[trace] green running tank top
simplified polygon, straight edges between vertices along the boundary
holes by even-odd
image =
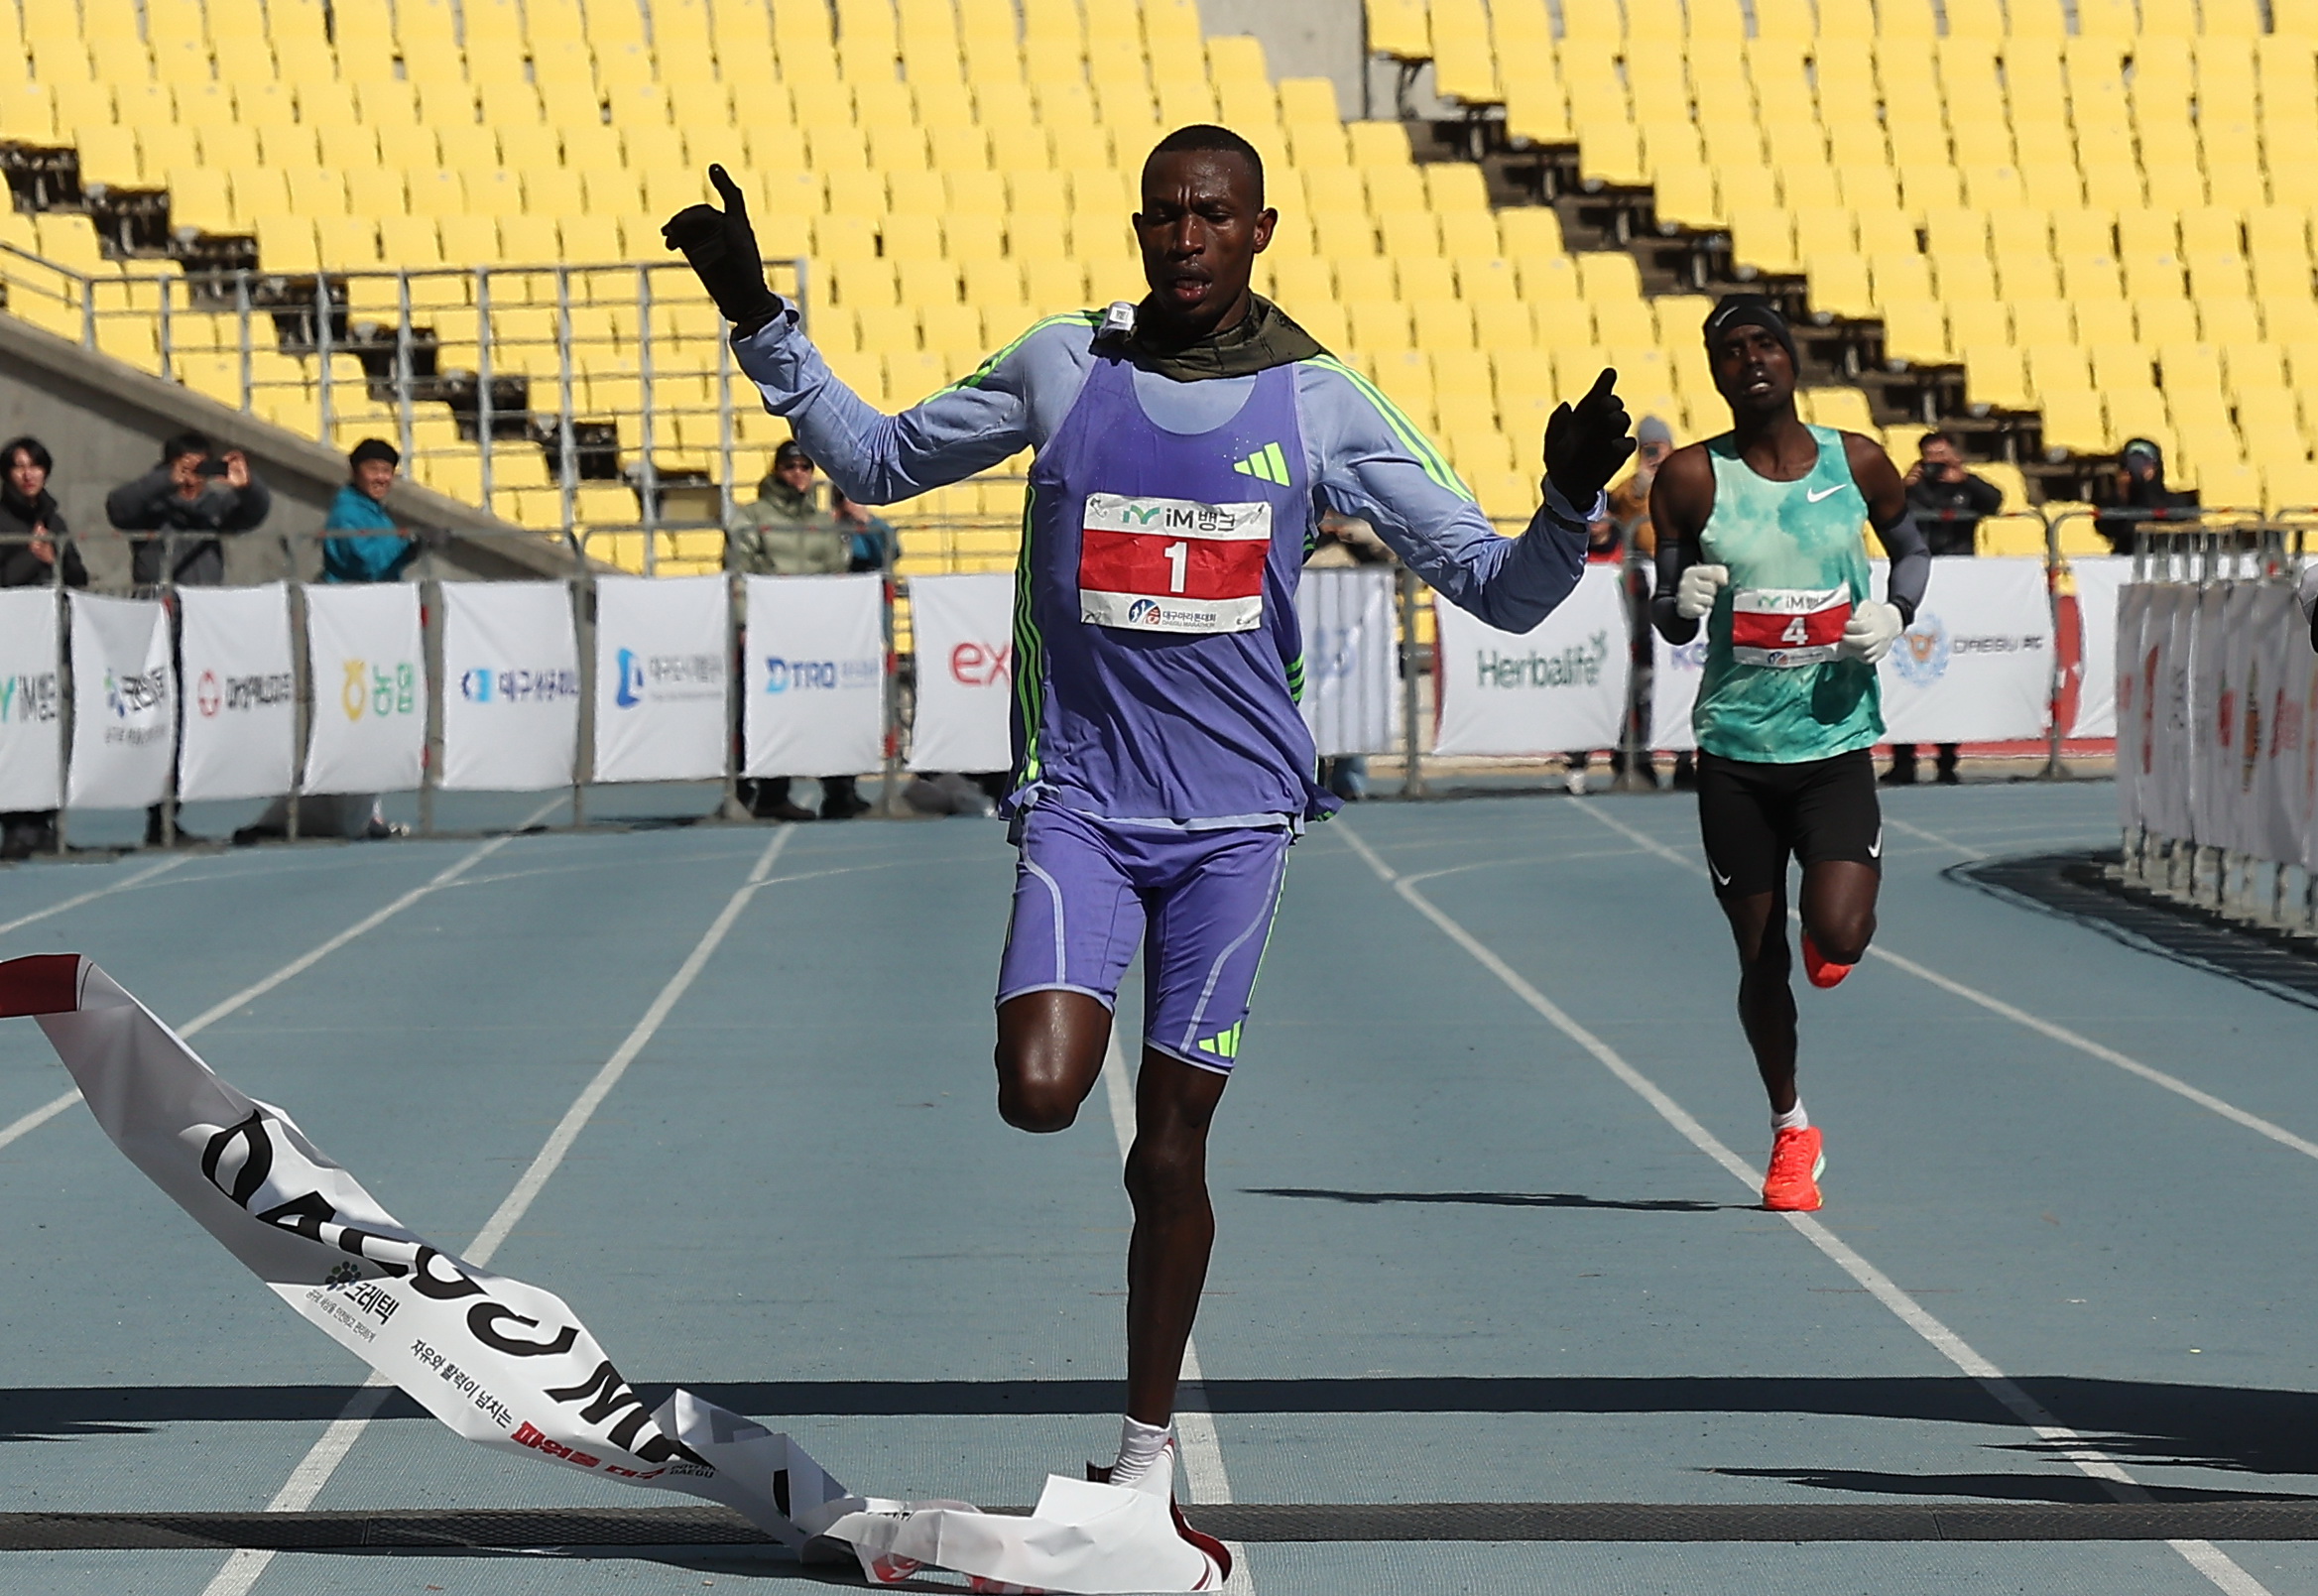
[[[1810,426],[1819,452],[1812,470],[1793,482],[1768,481],[1742,461],[1730,433],[1705,441],[1715,474],[1715,499],[1701,542],[1701,562],[1728,565],[1731,577],[1706,620],[1706,651],[1692,721],[1698,746],[1714,755],[1738,761],[1786,764],[1814,761],[1873,746],[1884,733],[1876,669],[1866,663],[1836,658],[1834,646],[1853,605],[1871,597],[1871,571],[1863,539],[1868,505],[1852,477],[1840,431]]]

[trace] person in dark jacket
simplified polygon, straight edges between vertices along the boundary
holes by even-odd
[[[396,523],[383,504],[395,481],[400,460],[399,450],[380,438],[364,438],[348,453],[350,481],[339,489],[328,508],[324,528],[323,568],[325,582],[374,582],[399,580],[421,550],[416,535]]]
[[[1918,458],[1902,478],[1916,527],[1933,557],[1974,556],[1978,523],[2002,508],[2003,490],[1967,469],[1957,440],[1946,432],[1936,430],[1924,432],[1918,442]],[[1891,746],[1892,764],[1883,779],[1887,785],[1912,785],[1917,779],[1917,744],[1894,742]],[[1959,782],[1957,743],[1937,744],[1936,780],[1946,786]]]
[[[2200,501],[2196,491],[2167,488],[2161,447],[2151,439],[2137,437],[2128,440],[2120,452],[2117,502],[2097,516],[2096,529],[2120,555],[2136,552],[2141,525],[2147,522],[2193,522]]]
[[[271,491],[251,470],[246,456],[236,448],[217,453],[206,435],[191,430],[172,437],[163,444],[161,464],[154,470],[113,490],[106,499],[107,516],[113,528],[151,536],[132,537],[133,579],[139,586],[154,586],[168,580],[182,586],[222,584],[224,573],[222,536],[252,531],[264,522],[271,510]]]
[[[54,456],[37,438],[27,435],[0,444],[0,587],[53,586],[86,587],[88,578],[81,556],[68,541],[68,528],[47,486]],[[0,859],[19,859],[56,848],[58,810],[0,811]]]

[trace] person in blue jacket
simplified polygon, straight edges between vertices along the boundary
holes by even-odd
[[[396,478],[400,459],[399,451],[381,438],[364,438],[349,453],[350,481],[337,492],[328,510],[323,530],[328,534],[323,543],[323,578],[332,582],[397,581],[421,550],[417,535],[397,525],[383,504]]]

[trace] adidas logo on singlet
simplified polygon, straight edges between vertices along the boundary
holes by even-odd
[[[1279,485],[1287,486],[1290,481],[1286,462],[1278,442],[1271,442],[1248,457],[1235,463],[1232,468],[1236,473],[1251,476]]]

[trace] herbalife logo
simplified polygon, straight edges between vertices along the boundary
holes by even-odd
[[[1285,459],[1278,442],[1271,442],[1246,458],[1235,463],[1232,468],[1236,473],[1250,476],[1281,486],[1289,485],[1290,480]]]

